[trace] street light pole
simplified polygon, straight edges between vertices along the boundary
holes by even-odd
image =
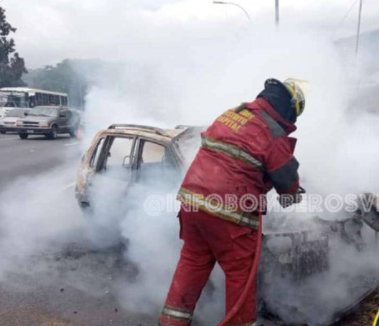
[[[243,11],[247,18],[248,18],[249,22],[251,22],[251,18],[246,10],[240,5],[236,3],[231,2],[217,1],[213,1],[213,4],[231,5],[237,6],[239,8]]]
[[[356,44],[355,55],[357,56],[359,48],[360,33],[361,19],[362,8],[363,4],[363,0],[360,0],[359,8],[358,19],[357,31],[356,40]]]
[[[278,28],[279,24],[279,0],[275,0],[275,19],[276,25]]]

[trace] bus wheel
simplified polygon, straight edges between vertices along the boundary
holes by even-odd
[[[20,133],[19,136],[21,139],[27,139],[28,138],[28,134],[24,133]]]

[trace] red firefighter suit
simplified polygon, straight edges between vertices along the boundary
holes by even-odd
[[[294,194],[299,186],[298,168],[299,164],[293,155],[294,139],[287,136],[297,128],[281,116],[265,98],[259,97],[253,102],[243,104],[222,114],[202,135],[202,145],[187,173],[181,187],[178,198],[183,203],[179,216],[181,224],[180,236],[184,243],[181,254],[159,322],[160,326],[187,326],[191,324],[194,309],[202,291],[216,262],[221,266],[226,278],[226,313],[232,308],[243,291],[254,259],[257,237],[257,230],[259,221],[258,214],[265,210],[265,195],[273,186],[279,194]],[[256,290],[254,284],[246,301],[228,325],[254,325],[256,320]]]

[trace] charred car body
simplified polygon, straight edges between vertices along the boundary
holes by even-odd
[[[165,130],[158,128],[145,126],[121,124],[116,124],[111,126],[106,130],[100,131],[95,137],[90,147],[84,155],[80,167],[77,180],[76,193],[76,197],[80,206],[85,207],[90,206],[91,202],[89,191],[92,182],[97,178],[107,177],[112,178],[119,176],[119,178],[124,180],[128,187],[156,173],[180,174],[184,169],[185,164],[184,155],[180,144],[193,136],[196,131],[196,128],[182,127],[180,126],[175,129]]]
[[[308,218],[303,220],[286,216],[266,218],[263,235],[263,250],[258,278],[260,314],[268,317],[269,320],[285,320],[292,325],[328,326],[332,325],[343,317],[356,310],[360,302],[372,294],[379,286],[379,266],[376,261],[378,249],[377,234],[379,228],[378,197],[372,194],[364,194],[358,198],[360,208],[354,213],[340,220],[326,220],[318,217]],[[280,322],[274,325],[287,325]],[[363,200],[365,209],[361,209]]]
[[[18,132],[21,139],[26,139],[30,135],[43,135],[49,139],[56,139],[58,134],[68,133],[71,137],[75,137],[80,123],[80,114],[76,111],[65,107],[43,106],[33,108],[29,111],[26,117],[18,119],[15,130]]]

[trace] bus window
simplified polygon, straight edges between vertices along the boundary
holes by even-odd
[[[35,102],[37,107],[38,106],[42,105],[43,101],[42,100],[42,94],[40,93],[36,93],[35,98]]]
[[[67,106],[68,102],[67,104],[67,97],[63,96],[60,96],[61,101],[61,105],[63,106]]]
[[[50,95],[48,96],[49,98],[48,102],[49,100],[49,103],[47,104],[52,105],[54,104],[54,95]]]
[[[49,105],[49,98],[48,94],[42,94],[42,105]]]
[[[36,106],[37,104],[38,106],[37,98],[37,94],[33,96],[29,96],[28,103],[28,107],[32,108]]]

